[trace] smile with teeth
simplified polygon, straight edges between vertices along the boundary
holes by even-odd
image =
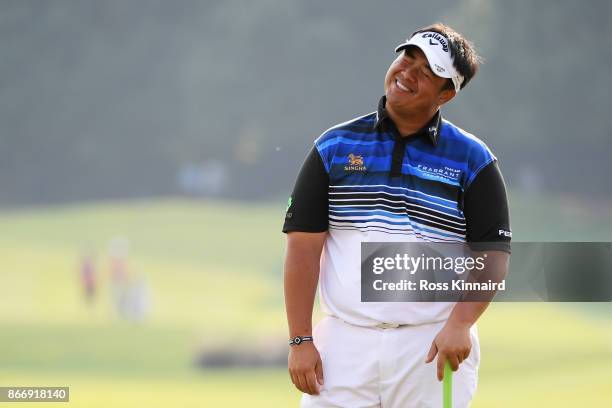
[[[396,86],[402,90],[406,92],[412,93],[416,93],[412,89],[403,84],[396,78],[395,81]]]

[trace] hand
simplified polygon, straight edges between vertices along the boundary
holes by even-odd
[[[470,328],[463,325],[454,325],[447,323],[436,336],[433,341],[425,362],[430,363],[438,353],[437,364],[437,377],[439,381],[443,381],[445,362],[448,360],[453,371],[457,371],[460,365],[469,355],[472,347],[470,335]]]
[[[322,361],[318,351],[312,342],[305,342],[299,345],[290,347],[288,359],[288,367],[292,382],[300,391],[313,395],[319,395],[319,385],[323,385],[323,374]]]

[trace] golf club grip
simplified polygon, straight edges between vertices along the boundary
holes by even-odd
[[[453,372],[451,368],[450,364],[447,360],[444,367],[443,390],[443,408],[452,408],[452,380]]]

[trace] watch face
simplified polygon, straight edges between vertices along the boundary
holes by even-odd
[[[299,337],[297,337],[294,339],[294,343],[296,344],[300,344],[302,341],[303,340]]]

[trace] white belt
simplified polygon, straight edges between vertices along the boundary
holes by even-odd
[[[392,323],[379,323],[374,327],[384,329],[397,328],[403,325],[400,324]]]
[[[384,322],[373,326],[359,326],[362,327],[373,327],[382,329],[386,329],[397,328],[402,326],[406,326],[406,324],[388,323]],[[334,315],[330,314],[329,313],[329,317],[337,319],[347,324],[352,325],[354,325],[350,323],[345,321]]]

